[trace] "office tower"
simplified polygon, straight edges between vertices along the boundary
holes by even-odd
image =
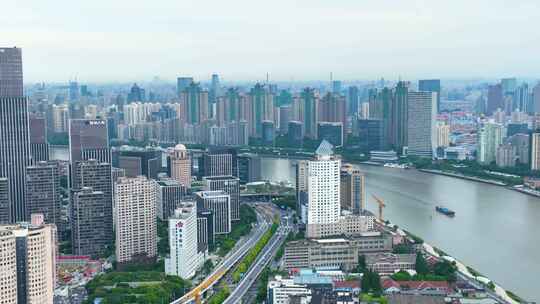
[[[123,146],[118,149],[113,150],[113,166],[124,169],[126,177],[136,177],[142,175],[152,179],[157,179],[158,174],[161,170],[162,165],[161,154],[160,150],[150,147],[145,148],[130,146]]]
[[[530,151],[531,149],[530,158],[531,170],[540,170],[540,133],[533,132],[530,136]]]
[[[499,124],[488,122],[479,130],[478,135],[477,161],[483,164],[490,164],[496,160],[496,153],[498,146],[502,144],[503,132],[503,126]]]
[[[239,180],[241,184],[244,184],[260,180],[261,176],[261,159],[258,155],[245,153],[238,155],[238,162]]]
[[[71,102],[78,101],[79,99],[80,94],[78,82],[76,81],[70,81],[69,84],[69,99]]]
[[[488,88],[488,94],[487,105],[486,114],[488,115],[492,115],[497,109],[501,109],[504,110],[503,91],[501,84],[497,84],[495,85],[490,85]]]
[[[342,90],[342,82],[338,80],[334,80],[333,82],[332,80],[332,93],[335,94],[340,94]]]
[[[339,219],[341,209],[340,206],[340,176],[341,160],[333,156],[333,147],[328,141],[323,141],[317,149],[315,153],[315,159],[308,162],[307,186],[308,196],[307,223],[306,237],[320,234],[318,225],[331,224],[336,223]]]
[[[74,253],[81,255],[97,255],[105,250],[107,246],[112,245],[113,235],[112,184],[111,169],[110,163],[105,163],[94,160],[76,162],[73,169],[73,177],[71,189],[72,234]]]
[[[203,209],[212,211],[214,215],[214,230],[215,234],[226,234],[230,233],[231,229],[231,207],[230,196],[226,192],[222,191],[203,191],[195,193],[197,205],[197,209]]]
[[[343,127],[343,134],[346,138],[347,132],[346,102],[345,97],[337,94],[332,94],[328,93],[320,100],[318,110],[319,111],[317,119],[318,122],[341,122]]]
[[[288,124],[291,119],[292,114],[292,110],[290,105],[285,105],[287,106],[281,106],[279,109],[279,115],[280,119],[279,126],[279,131],[280,135],[287,134],[288,130]]]
[[[187,87],[193,82],[193,77],[178,77],[177,80],[177,94],[180,98],[182,95],[182,94]]]
[[[513,95],[516,89],[517,85],[517,79],[515,78],[502,78],[501,81],[502,93],[505,95]]]
[[[516,153],[517,161],[521,164],[529,164],[530,152],[529,148],[530,146],[530,140],[528,134],[521,134],[517,133],[505,139],[505,143],[508,143],[516,148]]]
[[[249,91],[248,97],[248,104],[250,105],[251,111],[249,116],[250,128],[250,136],[260,138],[262,135],[262,122],[265,120],[274,120],[273,114],[274,110],[274,102],[273,98],[274,96],[267,91],[262,84],[258,83]]]
[[[214,215],[212,211],[203,209],[204,210],[197,210],[197,234],[198,252],[206,254],[208,251],[210,246],[213,246],[214,242]]]
[[[441,92],[441,88],[440,79],[431,79],[427,80],[419,80],[418,85],[419,91],[434,92],[438,93],[437,94],[437,107],[438,111],[440,110]]]
[[[176,208],[180,206],[186,194],[186,188],[181,183],[176,180],[169,178],[162,178],[157,181],[157,216],[162,220],[167,220]]]
[[[28,167],[26,171],[27,178],[26,189],[26,198],[27,210],[29,214],[44,214],[45,223],[50,224],[55,224],[61,234],[65,229],[61,219],[61,202],[62,198],[61,194],[60,177],[60,167],[58,162],[46,162],[42,161]]]
[[[354,115],[358,113],[359,111],[359,91],[357,86],[351,86],[348,88],[347,101],[347,111],[348,115]]]
[[[7,97],[21,97],[24,95],[23,88],[22,52],[21,48],[12,47],[14,48],[0,48],[0,98]]]
[[[522,83],[521,85],[517,87],[514,93],[512,111],[518,110],[524,113],[530,113],[531,111],[531,105],[529,87],[527,83]]]
[[[212,147],[207,152],[203,154],[202,161],[203,176],[220,176],[229,175],[238,176],[237,153],[235,149]],[[198,169],[201,170],[201,165]]]
[[[145,101],[145,90],[141,88],[135,83],[134,83],[130,90],[130,91],[127,96],[127,99],[128,103],[134,102],[138,102]]]
[[[304,136],[313,139],[315,139],[317,135],[316,132],[317,125],[319,112],[319,97],[315,94],[315,90],[311,88],[306,88],[301,92],[300,99],[300,105],[299,113],[300,119],[303,123],[303,128]]]
[[[304,136],[302,122],[298,121],[290,121],[288,125],[288,130],[287,135],[288,145],[294,147],[302,147],[303,143]]]
[[[235,221],[240,219],[240,215],[239,211],[240,205],[240,183],[239,178],[232,176],[213,176],[211,177],[203,177],[204,187],[204,191],[222,191],[226,193],[230,196],[230,208],[231,220]]]
[[[72,245],[73,254],[80,255],[89,255],[94,257],[98,257],[103,255],[112,243],[112,229],[106,229],[103,225],[105,220],[103,217],[107,212],[103,202],[105,199],[105,194],[101,191],[94,191],[89,186],[76,191],[72,191],[71,196],[71,214],[70,219],[71,223]]]
[[[408,138],[408,112],[409,96],[408,98],[409,90],[408,92],[409,82],[400,81],[396,86],[393,97],[394,100],[392,108],[392,129],[391,133],[392,145],[398,153],[402,153],[405,146],[407,146]]]
[[[32,215],[31,222],[16,225],[0,226],[0,267],[0,302],[5,303],[53,303],[54,290],[56,279],[56,254],[57,250],[56,229],[55,225],[44,224],[41,214]]]
[[[59,133],[68,132],[69,126],[69,111],[68,106],[64,104],[60,105],[53,104],[51,108],[52,124],[52,131],[56,133]]]
[[[187,188],[191,188],[191,170],[192,166],[191,162],[191,158],[185,146],[181,144],[178,144],[171,150],[167,158],[167,168],[169,176],[179,182]]]
[[[529,113],[532,114],[536,113],[540,113],[540,83],[539,81],[532,89],[532,93],[530,97],[531,101],[531,105],[529,109]]]
[[[99,115],[97,105],[91,105],[93,104],[84,106],[84,118],[87,119],[96,119]]]
[[[394,112],[393,107],[393,91],[386,87],[380,90],[371,90],[369,94],[369,108],[370,112],[369,115],[370,119],[376,119],[381,121],[382,133],[381,150],[389,150],[394,142],[393,137],[393,128],[394,122],[392,113]]]
[[[27,166],[31,164],[29,133],[28,100],[23,96],[22,57],[20,48],[0,48],[0,160],[0,177],[6,177],[9,183],[11,222],[28,220],[24,199],[25,199],[25,171]]]
[[[361,140],[361,144],[364,150],[369,151],[379,151],[383,150],[385,146],[384,139],[383,128],[383,124],[381,120],[375,119],[361,119],[357,121],[358,136]]]
[[[185,110],[183,120],[189,124],[197,125],[206,122],[209,118],[209,109],[208,92],[201,89],[200,84],[192,82],[181,94],[181,101]]]
[[[193,203],[187,203],[175,210],[173,215],[168,219],[169,231],[170,258],[167,258],[165,264],[165,272],[169,275],[175,275],[187,280],[192,278],[203,263],[204,255],[198,253],[197,214],[197,206]]]
[[[29,136],[30,140],[30,151],[33,164],[40,161],[49,161],[49,152],[47,140],[46,129],[46,124],[45,119],[41,117],[31,116],[29,120],[29,128],[30,132]]]
[[[7,224],[11,222],[10,206],[9,183],[8,179],[3,177],[0,177],[0,224]]]
[[[443,122],[438,122],[436,125],[436,147],[449,147],[450,143],[450,126],[447,124]]]
[[[157,254],[157,234],[156,211],[157,200],[156,189],[156,185],[154,181],[143,176],[133,178],[121,177],[115,185],[116,248],[116,259],[118,263],[123,264],[131,262],[143,262],[148,263],[155,262]]]
[[[275,122],[266,120],[262,122],[262,143],[266,145],[270,145],[273,146],[274,142],[275,134],[275,130],[274,123]]]
[[[432,157],[435,155],[436,143],[434,142],[436,139],[435,129],[437,108],[436,107],[436,93],[430,92],[408,92],[408,117],[415,119],[408,119],[407,137],[408,145],[408,154],[417,156]]]
[[[365,195],[366,197],[365,188],[365,176],[358,169],[351,166],[345,166],[341,168],[340,183],[340,190],[341,208],[351,211],[356,214],[360,214],[365,208]]]
[[[111,157],[108,141],[106,121],[101,119],[92,120],[84,119],[71,119],[69,125],[69,137],[70,159],[70,165],[74,166],[75,162],[94,159],[104,162],[111,163]]]
[[[514,167],[516,164],[516,147],[511,145],[512,144],[502,144],[497,147],[496,154],[496,165],[499,167]]]
[[[343,126],[341,122],[318,122],[318,130],[317,132],[319,141],[326,140],[336,147],[341,147],[344,141],[343,130]]]

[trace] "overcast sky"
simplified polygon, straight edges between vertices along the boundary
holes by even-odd
[[[424,0],[277,0],[267,1],[245,0],[144,0],[48,0],[2,1],[0,16],[0,45],[23,47],[25,81],[66,81],[76,76],[82,82],[149,80],[154,76],[170,80],[181,75],[191,75],[201,80],[209,79],[211,73],[218,73],[225,80],[263,80],[267,71],[273,80],[308,80],[327,79],[332,71],[335,79],[408,78],[412,79],[429,77],[456,78],[540,77],[540,3],[536,0]]]

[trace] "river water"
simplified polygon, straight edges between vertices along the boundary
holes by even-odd
[[[377,208],[371,194],[375,194],[386,202],[384,217],[397,225],[418,235],[431,244],[445,251],[506,288],[531,301],[540,301],[537,280],[540,273],[540,199],[497,186],[416,171],[361,165],[361,169],[366,175],[367,208],[376,213]],[[294,160],[271,158],[263,158],[261,171],[263,179],[274,181],[286,181],[295,182]],[[443,205],[455,211],[457,215],[451,219],[434,211],[436,205]],[[56,153],[61,156],[67,155],[67,151]]]

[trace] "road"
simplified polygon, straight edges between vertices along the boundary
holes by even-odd
[[[170,303],[175,304],[190,303],[194,301],[196,296],[201,294],[215,285],[223,275],[229,271],[258,241],[267,230],[268,230],[272,223],[272,217],[269,217],[267,213],[264,209],[258,208],[256,206],[255,210],[257,214],[257,226],[252,230],[248,236],[243,238],[237,242],[235,246],[223,259],[220,264],[217,265],[212,273],[196,287],[182,297]]]
[[[248,271],[234,289],[224,303],[225,304],[241,303],[242,298],[245,295],[267,265],[271,260],[287,237],[292,228],[290,224],[290,216],[281,224],[276,232],[258,256],[254,263],[251,266]]]

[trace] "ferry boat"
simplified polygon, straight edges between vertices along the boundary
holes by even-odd
[[[441,213],[450,217],[454,217],[455,216],[455,212],[445,207],[437,206],[435,208],[437,212]]]

